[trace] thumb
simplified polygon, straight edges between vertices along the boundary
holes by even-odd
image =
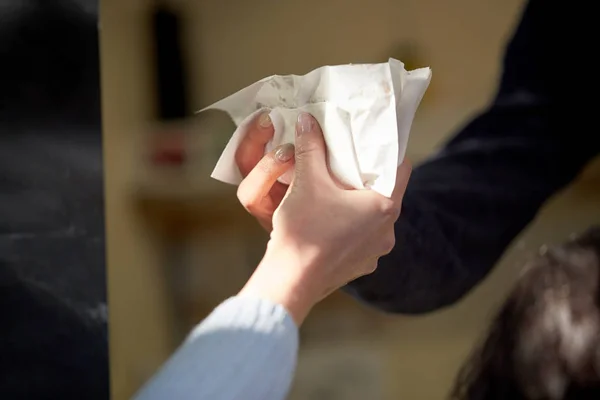
[[[300,113],[296,125],[296,138],[295,142],[296,150],[295,154],[296,166],[296,177],[299,175],[325,176],[329,176],[329,173],[326,161],[326,147],[322,131],[318,123],[314,117],[307,113]]]

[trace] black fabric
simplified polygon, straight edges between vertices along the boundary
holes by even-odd
[[[402,214],[396,225],[396,246],[388,256],[382,258],[375,273],[350,283],[346,289],[350,294],[384,311],[410,314],[427,312],[454,304],[465,295],[486,276],[511,242],[534,218],[545,201],[574,180],[587,163],[599,153],[600,145],[593,100],[587,101],[588,91],[598,87],[595,74],[580,71],[587,65],[586,55],[593,54],[594,23],[590,4],[579,0],[568,4],[552,0],[530,0],[525,9],[522,18],[505,54],[502,77],[498,93],[491,105],[456,134],[439,153],[414,169],[404,198]],[[575,62],[570,65],[561,65],[566,60]]]
[[[0,397],[6,399],[22,400],[37,399],[109,399],[108,380],[108,359],[106,330],[93,318],[83,314],[83,310],[73,307],[49,289],[16,274],[10,266],[0,264],[0,310],[3,320],[0,347]]]
[[[0,334],[0,399],[109,399],[109,384],[105,263],[104,218],[100,113],[97,1],[37,0],[2,0],[0,6],[0,315],[2,320]]]

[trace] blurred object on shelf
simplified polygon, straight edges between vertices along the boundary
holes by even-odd
[[[154,64],[157,97],[156,112],[160,120],[174,120],[183,118],[190,112],[187,89],[186,57],[182,45],[182,24],[181,11],[164,0],[154,0],[154,5],[151,9],[151,21],[152,39],[154,54]]]
[[[185,133],[178,130],[173,130],[171,131],[163,131],[158,134],[151,135],[149,140],[150,154],[150,163],[156,167],[182,167],[186,160],[186,152]]]
[[[226,113],[219,111],[207,111],[188,118],[170,121],[158,121],[137,133],[135,139],[134,152],[135,166],[135,178],[133,184],[136,196],[184,201],[191,200],[203,201],[200,197],[213,197],[236,192],[234,188],[210,178],[211,172],[227,142],[237,127]]]

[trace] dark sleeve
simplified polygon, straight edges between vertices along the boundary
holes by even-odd
[[[553,43],[552,22],[557,14],[556,3],[550,0],[533,0],[528,4],[515,34],[505,54],[503,74],[498,94],[489,108],[463,128],[436,156],[414,169],[404,200],[402,214],[396,225],[396,247],[389,255],[382,258],[375,273],[350,283],[346,290],[359,299],[384,311],[410,314],[423,313],[454,304],[480,282],[489,272],[511,242],[533,219],[546,200],[573,180],[598,150],[597,141],[584,130],[566,130],[570,120],[574,118],[574,107],[557,103],[566,96],[574,94],[552,81],[553,66],[550,47]]]

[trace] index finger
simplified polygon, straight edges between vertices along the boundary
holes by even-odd
[[[261,203],[276,183],[278,178],[293,167],[294,163],[294,145],[290,144],[286,144],[278,147],[262,158],[256,166],[239,185],[237,193],[238,198],[243,206],[252,213],[254,208]]]
[[[273,138],[274,130],[272,122],[269,116],[269,110],[258,115],[251,123],[247,132],[236,151],[235,156],[235,162],[239,169],[242,176],[246,177],[260,161],[264,155],[266,144]]]

